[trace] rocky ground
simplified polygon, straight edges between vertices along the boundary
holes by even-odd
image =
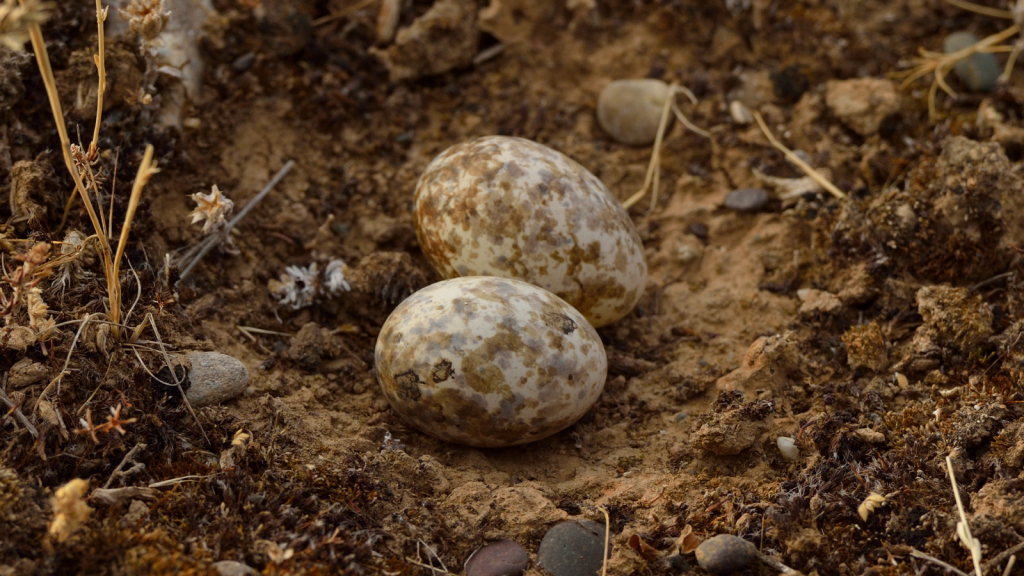
[[[171,17],[137,15],[136,31],[111,8],[107,27],[103,119],[93,168],[115,246],[147,143],[160,167],[142,192],[122,264],[124,338],[112,329],[102,255],[83,202],[67,203],[75,189],[32,51],[0,50],[0,184],[10,192],[0,209],[5,302],[21,289],[18,306],[3,306],[0,453],[0,574],[459,573],[477,547],[505,539],[497,548],[532,574],[591,575],[610,536],[609,574],[700,574],[694,547],[721,534],[739,536],[757,549],[733,548],[740,573],[779,573],[753,556],[760,553],[805,574],[946,574],[922,553],[971,574],[972,554],[961,541],[948,457],[984,574],[1003,574],[1010,549],[1024,541],[1024,308],[1019,247],[1024,247],[1024,71],[998,84],[975,76],[1002,72],[1006,53],[946,75],[951,91],[928,97],[932,75],[900,85],[920,47],[941,54],[946,36],[963,30],[985,39],[1014,25],[1002,1],[983,15],[939,0],[660,1],[384,0],[350,11],[352,0],[167,0]],[[572,427],[527,447],[477,449],[442,443],[406,425],[391,409],[375,381],[373,347],[385,318],[409,294],[437,280],[413,233],[412,192],[430,159],[453,144],[489,134],[522,136],[559,150],[589,169],[623,202],[642,187],[653,147],[619,144],[598,122],[599,95],[608,82],[650,77],[688,87],[697,103],[678,97],[680,111],[707,136],[673,121],[665,137],[658,194],[630,208],[650,270],[644,296],[629,316],[600,330],[610,370],[599,402]],[[62,1],[42,27],[72,142],[90,143],[97,105],[95,4]],[[205,238],[190,195],[221,189],[238,213],[290,160],[295,163],[274,188],[182,279],[186,262]],[[164,383],[190,373],[188,398],[200,393],[203,370],[226,375],[230,390],[195,402],[194,414]],[[845,195],[830,194],[770,143],[749,112],[759,110],[769,130]],[[554,526],[585,558],[561,572],[559,548],[540,544]],[[481,555],[469,576],[496,574]]]

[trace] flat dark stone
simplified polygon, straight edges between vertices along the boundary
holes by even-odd
[[[741,571],[750,565],[755,559],[757,555],[757,549],[753,544],[733,535],[721,534],[701,543],[696,550],[695,555],[698,563],[705,571],[718,575],[726,575]]]
[[[488,544],[476,551],[465,565],[465,576],[520,576],[527,567],[529,560],[529,554],[517,543],[510,540],[503,539]]]
[[[743,188],[728,193],[724,201],[724,206],[730,209],[743,212],[755,212],[761,210],[769,202],[769,195],[764,189],[758,188]]]
[[[563,522],[550,529],[542,540],[538,552],[538,564],[555,576],[594,576],[600,572],[603,564],[605,525],[583,519]]]
[[[688,231],[693,235],[698,238],[702,240],[706,240],[708,236],[708,228],[705,224],[698,222],[694,222],[689,224]]]

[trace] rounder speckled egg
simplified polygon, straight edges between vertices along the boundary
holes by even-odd
[[[540,440],[573,424],[596,402],[604,386],[607,370],[606,352],[596,332],[579,312],[550,292],[521,281],[492,277],[462,277],[433,284],[413,294],[393,311],[379,333],[374,354],[378,381],[389,403],[402,418],[421,431],[445,441],[480,447],[510,446]]]
[[[627,315],[641,298],[646,282],[647,270],[642,243],[626,211],[593,174],[565,155],[532,141],[513,137],[489,136],[450,147],[434,159],[423,174],[416,188],[414,222],[421,248],[435,269],[445,278],[464,276],[498,276],[526,281],[553,292],[581,312],[594,327],[602,327]]]

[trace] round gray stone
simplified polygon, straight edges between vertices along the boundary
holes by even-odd
[[[723,534],[714,537],[701,543],[695,551],[697,562],[704,570],[717,575],[728,575],[742,570],[751,564],[757,557],[758,552],[756,547],[751,543],[733,535]]]
[[[603,564],[605,525],[588,520],[582,519],[563,522],[550,529],[542,540],[538,552],[538,564],[555,576],[594,576],[600,572]]]
[[[652,79],[618,80],[611,83],[603,89],[599,97],[597,111],[598,120],[603,130],[620,143],[633,146],[647,146],[655,141],[663,107],[669,95],[669,86],[660,80]]]
[[[217,352],[188,352],[184,357],[184,363],[190,384],[185,396],[193,407],[213,405],[228,401],[243,393],[248,385],[249,375],[247,368],[242,362],[230,356]]]
[[[527,567],[529,560],[529,555],[519,544],[511,540],[503,539],[488,544],[476,551],[466,563],[465,568],[465,576],[520,576]]]
[[[764,189],[758,188],[742,188],[728,193],[724,201],[724,206],[732,210],[743,212],[756,212],[762,209],[769,202],[769,195]]]
[[[254,569],[243,563],[231,560],[224,560],[216,562],[212,565],[219,576],[251,576],[257,574],[257,573]]]
[[[976,92],[992,92],[997,86],[1002,70],[995,55],[988,53],[976,53],[966,58],[957,62],[954,67],[954,72],[969,89]],[[957,32],[947,36],[944,40],[943,46],[944,52],[948,54],[959,51],[977,43],[980,39],[968,32]]]

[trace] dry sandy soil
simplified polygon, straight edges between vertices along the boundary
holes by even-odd
[[[492,539],[513,538],[534,556],[546,529],[566,518],[609,518],[612,546],[608,574],[701,573],[690,553],[677,558],[676,539],[688,524],[699,538],[735,533],[804,574],[943,574],[945,570],[911,555],[913,548],[972,572],[971,554],[955,536],[958,517],[945,461],[950,456],[985,563],[1021,541],[1024,533],[1024,311],[1019,246],[1023,245],[1024,72],[990,94],[972,94],[951,75],[956,99],[939,92],[935,121],[928,119],[928,77],[903,89],[887,80],[923,48],[940,51],[944,35],[963,29],[985,38],[1011,23],[932,0],[674,0],[515,0],[472,1],[447,1],[470,15],[459,29],[429,32],[405,43],[408,70],[383,64],[375,35],[377,4],[322,26],[312,22],[351,3],[335,0],[216,0],[196,47],[205,65],[180,127],[161,128],[155,112],[133,100],[146,67],[133,37],[112,37],[107,44],[108,92],[98,162],[115,188],[113,221],[120,224],[145,144],[154,144],[160,169],[145,189],[125,256],[139,276],[123,275],[124,293],[140,301],[128,325],[152,313],[165,344],[176,350],[216,350],[242,360],[251,375],[245,395],[193,415],[147,373],[162,368],[161,354],[105,340],[95,326],[84,331],[58,391],[36,401],[62,368],[80,324],[71,323],[30,346],[0,346],[6,392],[40,433],[36,440],[11,411],[0,429],[0,574],[208,573],[215,560],[239,560],[265,573],[427,574],[426,563],[457,572],[473,550]],[[616,145],[594,119],[598,93],[612,79],[644,77],[680,83],[694,91],[700,104],[680,103],[692,122],[713,131],[710,140],[673,124],[663,152],[660,197],[650,213],[646,199],[631,211],[651,268],[645,296],[632,314],[600,332],[609,356],[609,378],[598,404],[574,426],[534,445],[488,451],[444,444],[402,424],[381,394],[372,371],[374,339],[388,313],[409,293],[439,279],[417,247],[410,211],[417,176],[439,151],[477,135],[506,134],[533,139],[574,157],[624,200],[642,186],[651,148]],[[31,54],[0,52],[0,184],[12,194],[0,207],[0,242],[9,276],[30,243],[62,241],[67,228],[93,233],[80,201],[61,230],[61,215],[73,189],[38,70]],[[89,140],[95,113],[95,10],[90,2],[61,2],[43,27],[73,139]],[[296,166],[232,233],[233,250],[214,250],[176,289],[161,270],[164,254],[178,254],[201,240],[188,195],[219,186],[240,208],[290,159]],[[352,290],[295,311],[279,304],[267,286],[287,268],[344,259]],[[772,130],[850,195],[842,201],[817,188],[784,199],[786,183],[801,176],[752,124],[736,124],[728,110],[734,99],[762,111]],[[50,291],[55,275],[39,283],[57,323],[104,311],[102,265],[90,247],[65,291]],[[89,480],[89,489],[159,486],[110,501],[85,499],[93,511],[74,533],[48,536],[54,492],[75,477]],[[728,191],[753,185],[770,189],[773,200],[759,213],[737,213],[721,206]],[[95,427],[119,404],[129,424],[91,436],[80,421],[88,409]],[[401,28],[430,10],[429,0],[402,0]],[[787,462],[776,446],[778,436],[794,437],[802,457]],[[128,451],[141,442],[132,474],[110,478]],[[864,520],[857,509],[872,492],[887,500]],[[448,60],[449,69],[420,78],[394,79]],[[178,80],[162,75],[155,86],[168,102]],[[504,51],[476,65],[471,58],[500,41]],[[11,325],[29,323],[24,306],[8,318]],[[843,107],[842,98],[869,102],[863,109]],[[834,83],[874,77],[871,85]]]

